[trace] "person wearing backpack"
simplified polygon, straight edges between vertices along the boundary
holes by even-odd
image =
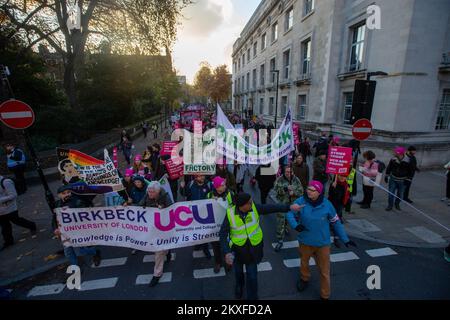
[[[360,205],[361,209],[370,209],[373,198],[374,187],[374,183],[376,179],[379,174],[379,164],[375,160],[376,155],[370,150],[363,153],[363,156],[366,161],[364,162],[363,166],[358,169],[363,175],[363,192],[364,196],[362,201],[356,203]]]
[[[395,157],[391,159],[386,170],[385,182],[388,183],[389,189],[388,206],[385,211],[390,211],[393,209],[394,201],[394,195],[397,191],[397,197],[395,200],[395,208],[400,211],[400,202],[404,197],[405,182],[411,175],[411,168],[410,164],[406,161],[405,156],[406,150],[402,147],[396,147],[394,151]]]
[[[14,244],[11,222],[19,226],[26,228],[30,230],[32,235],[36,234],[37,227],[35,223],[26,219],[19,217],[17,203],[17,194],[16,189],[12,180],[4,177],[0,175],[0,224],[4,241],[4,244],[1,250],[2,250]]]
[[[7,165],[9,170],[14,173],[16,182],[16,186],[18,195],[24,194],[27,189],[26,181],[24,176],[26,165],[26,157],[24,152],[11,143],[5,143],[5,147],[7,155]]]

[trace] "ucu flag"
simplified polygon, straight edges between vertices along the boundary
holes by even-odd
[[[191,225],[194,220],[198,223],[203,224],[214,224],[215,222],[213,205],[210,203],[201,206],[197,205],[187,206],[179,206],[169,211],[169,219],[166,217],[162,217],[162,214],[157,210],[154,214],[154,222],[156,228],[162,231],[169,231],[173,229],[178,226],[182,227],[186,227]]]

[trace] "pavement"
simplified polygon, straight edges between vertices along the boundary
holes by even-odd
[[[411,191],[413,204],[422,214],[405,204],[401,205],[402,211],[386,212],[387,194],[381,190],[375,190],[375,200],[370,210],[363,210],[354,204],[355,215],[344,215],[346,231],[358,245],[357,249],[333,248],[334,260],[332,270],[333,286],[340,288],[333,296],[337,299],[387,299],[397,297],[412,299],[427,297],[435,299],[450,297],[449,287],[448,264],[444,261],[442,248],[450,241],[450,232],[445,229],[450,227],[450,207],[440,201],[444,193],[445,177],[439,171],[423,171],[415,177]],[[212,274],[212,263],[198,252],[194,259],[191,247],[174,250],[176,257],[165,269],[166,274],[157,290],[151,291],[145,284],[150,280],[153,267],[151,254],[142,252],[131,256],[131,250],[124,248],[102,247],[103,267],[99,268],[86,267],[82,275],[87,291],[72,291],[65,288],[65,257],[54,254],[62,248],[59,240],[54,238],[51,229],[51,215],[44,199],[44,191],[41,185],[32,185],[27,193],[19,197],[19,211],[22,216],[37,222],[39,232],[35,238],[19,227],[13,227],[16,245],[0,252],[0,284],[13,289],[13,298],[95,299],[109,297],[120,299],[156,298],[161,299],[232,299],[232,275],[221,272],[219,276]],[[298,275],[298,256],[294,232],[286,238],[285,248],[279,253],[274,253],[272,245],[275,241],[275,216],[268,216],[263,219],[266,257],[260,267],[260,290],[262,299],[295,299],[299,297],[295,289],[295,282]],[[365,284],[367,278],[366,267],[375,263],[388,272],[388,290],[382,292],[368,290]],[[149,135],[146,141],[141,137],[134,142],[137,150],[141,152],[152,140]],[[258,190],[247,183],[244,188],[253,195],[254,201],[259,201]],[[318,285],[308,293],[302,294],[305,299],[317,299]],[[355,202],[362,198],[361,179],[358,179],[358,195]],[[54,193],[59,185],[58,181],[50,182],[50,187]],[[97,204],[101,205],[102,197],[96,197]],[[273,275],[277,276],[277,284],[272,283]],[[119,156],[119,161],[123,164],[123,159]],[[409,272],[404,272],[407,265]]]

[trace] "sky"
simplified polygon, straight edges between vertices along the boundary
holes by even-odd
[[[232,58],[231,57],[233,44],[258,6],[261,0],[194,0],[195,3],[184,9],[181,24],[178,28],[177,40],[173,49],[173,55],[174,65],[178,75],[186,75],[188,83],[192,84],[196,73],[200,67],[199,66],[202,61],[207,61],[214,67],[226,63],[231,73]]]

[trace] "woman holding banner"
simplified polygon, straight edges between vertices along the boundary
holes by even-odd
[[[156,208],[163,209],[168,207],[173,204],[173,203],[168,193],[162,188],[160,183],[156,181],[152,181],[148,186],[146,194],[144,198],[140,201],[139,206]],[[169,250],[164,250],[162,251],[155,252],[155,264],[154,268],[153,277],[148,286],[152,287],[156,286],[163,274],[163,271],[165,259],[169,262],[171,259],[171,255]]]

